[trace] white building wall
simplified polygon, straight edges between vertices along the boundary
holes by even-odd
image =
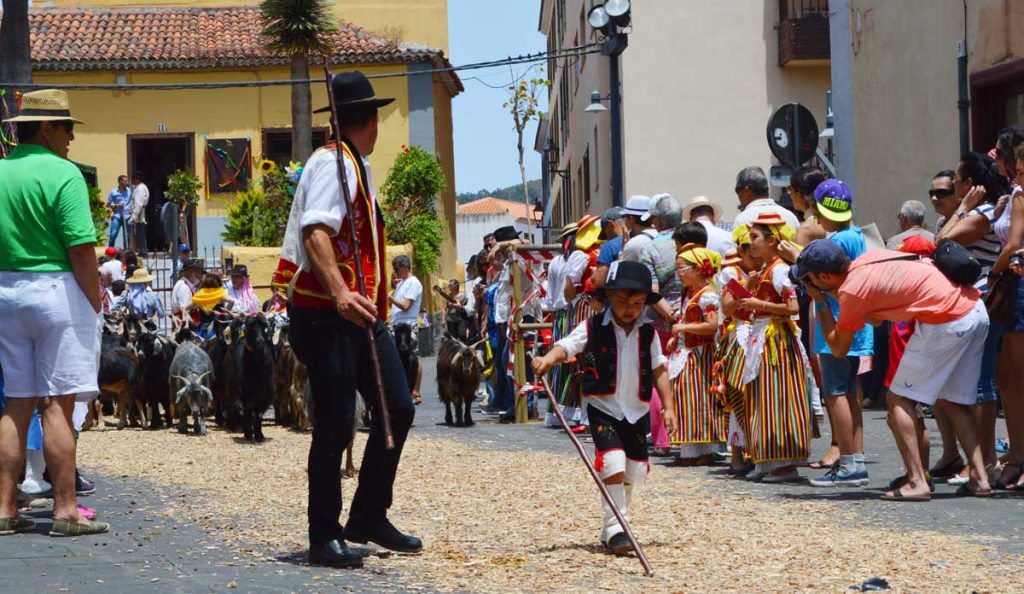
[[[511,225],[521,232],[526,232],[527,228],[525,219],[517,220],[507,212],[500,214],[459,214],[456,218],[456,230],[457,252],[459,261],[464,266],[472,256],[479,253],[483,246],[483,239],[485,235],[492,233],[498,228]],[[533,225],[534,243],[540,243],[542,236],[538,228]]]

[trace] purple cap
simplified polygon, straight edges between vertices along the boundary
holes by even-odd
[[[819,184],[814,191],[814,197],[820,214],[830,220],[837,222],[846,222],[851,220],[853,212],[853,198],[848,186],[843,182],[837,179],[827,179]]]

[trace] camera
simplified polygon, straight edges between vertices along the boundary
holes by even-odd
[[[1019,267],[1024,266],[1024,257],[1019,254],[1014,254],[1010,259],[1010,264],[1014,266],[1018,266]]]

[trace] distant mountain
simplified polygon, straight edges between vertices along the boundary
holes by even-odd
[[[463,204],[486,197],[493,197],[511,201],[526,202],[523,196],[521,183],[503,188],[491,190],[484,189],[477,192],[461,193],[457,195],[457,204]],[[542,198],[541,180],[536,180],[528,181],[527,186],[530,198],[529,203],[535,203]]]

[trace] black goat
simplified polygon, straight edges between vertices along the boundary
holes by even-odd
[[[275,370],[271,327],[269,322],[263,315],[254,315],[245,319],[238,333],[233,335],[232,343],[231,378],[228,395],[236,398],[242,409],[242,426],[245,438],[249,441],[260,442],[264,440],[262,429],[262,416],[274,403],[274,376]]]
[[[168,427],[173,425],[173,414],[168,381],[170,367],[175,354],[176,346],[171,340],[159,336],[153,332],[145,331],[138,336],[142,386],[141,384],[142,400],[149,406],[150,416],[150,429],[162,428],[164,419]],[[163,406],[163,420],[160,410]]]
[[[446,405],[445,424],[450,426],[467,427],[474,425],[470,410],[481,380],[483,364],[477,352],[474,348],[446,335],[442,343],[437,355],[437,381],[440,400]],[[453,423],[451,406],[455,407],[455,418]]]
[[[214,335],[204,343],[204,349],[211,359],[214,370],[210,377],[209,386],[213,394],[215,420],[218,426],[230,430],[237,431],[241,425],[237,407],[233,393],[229,397],[228,384],[232,382],[231,362],[233,355],[231,347],[232,331],[232,325],[241,328],[241,320],[233,322],[229,321],[222,321],[218,319],[214,321]]]
[[[414,346],[416,343],[413,333],[417,331],[415,326],[407,324],[398,324],[393,327],[396,346],[408,384],[410,390],[414,388],[419,364],[418,359],[418,355]]]

